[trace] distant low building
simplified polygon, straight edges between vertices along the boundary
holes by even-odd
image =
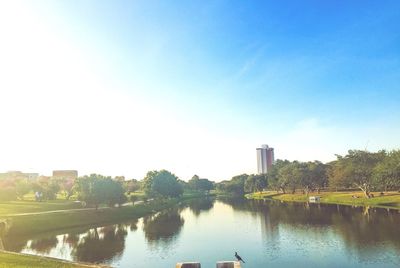
[[[75,180],[78,176],[78,171],[76,170],[54,170],[53,173],[52,177],[53,179],[68,180]]]
[[[0,174],[0,179],[10,179],[14,180],[21,179],[36,180],[39,176],[39,174],[37,173],[24,173],[20,171],[7,171],[9,172],[1,173]]]

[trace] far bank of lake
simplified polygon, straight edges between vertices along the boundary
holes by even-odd
[[[373,197],[367,199],[361,191],[350,192],[352,191],[336,192],[319,192],[321,193],[313,192],[308,194],[298,193],[290,194],[292,193],[282,193],[274,191],[267,191],[265,192],[259,192],[246,195],[247,198],[252,199],[267,199],[283,201],[288,202],[309,202],[309,197],[314,196],[320,197],[319,203],[332,204],[336,204],[354,206],[377,207],[381,208],[396,209],[400,209],[400,192],[386,192],[382,194],[379,192],[373,192]]]

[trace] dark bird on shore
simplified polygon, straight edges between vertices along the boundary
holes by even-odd
[[[235,256],[240,263],[241,260],[244,264],[246,262],[236,253],[238,252],[235,252]]]

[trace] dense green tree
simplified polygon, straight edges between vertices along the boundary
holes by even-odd
[[[159,171],[149,171],[143,181],[143,189],[146,195],[150,197],[176,197],[182,195],[183,191],[182,185],[178,182],[178,178],[170,172],[166,170]]]
[[[341,168],[338,174],[341,174],[342,178],[340,181],[344,182],[344,186],[350,185],[358,188],[364,193],[367,198],[370,198],[370,192],[374,186],[377,186],[374,179],[373,172],[378,163],[385,158],[385,151],[380,151],[376,153],[372,153],[367,151],[355,150],[349,150],[347,155],[343,157],[339,156],[338,157],[336,164],[333,168],[337,167]]]
[[[102,175],[96,174],[92,174],[88,176],[86,175],[82,177],[77,178],[74,188],[78,195],[78,199],[82,201],[86,202],[87,205],[93,205],[97,209],[100,204],[106,202],[106,191],[107,193],[106,185],[104,181],[108,178],[111,179],[110,177],[106,177]]]
[[[386,155],[383,160],[376,165],[373,172],[374,174],[374,180],[375,185],[378,185],[380,190],[396,189],[400,189],[400,150],[393,150]]]
[[[49,177],[42,177],[38,179],[32,185],[32,187],[35,192],[39,192],[42,193],[42,199],[47,200],[53,200],[57,198],[57,194],[60,190],[60,186],[58,181],[53,179]]]
[[[242,175],[235,176],[229,181],[223,181],[217,184],[217,190],[220,191],[226,192],[235,195],[243,195],[244,193],[244,186],[245,182],[249,175],[245,174],[240,174]]]
[[[321,188],[327,186],[327,181],[326,166],[318,161],[313,161],[315,162],[298,163],[296,172],[299,177],[297,178],[304,193],[308,194],[311,191],[318,190],[318,193]]]
[[[315,162],[309,162],[308,165],[308,170],[311,172],[310,177],[311,175],[312,185],[312,190],[318,189],[317,190],[318,192],[323,188],[328,186],[328,184],[327,165],[323,164],[324,163],[317,161],[313,161]]]
[[[192,190],[188,182],[178,179],[178,181],[182,188],[184,192],[186,191],[190,191]]]
[[[8,186],[2,187],[0,184],[0,201],[12,201],[17,199],[16,190],[15,192],[15,187]]]
[[[15,182],[15,189],[17,197],[21,200],[23,200],[25,195],[29,193],[32,189],[32,185],[26,179],[22,179]]]
[[[141,183],[137,180],[135,179],[131,179],[133,180],[129,180],[124,182],[126,190],[129,193],[139,191],[141,188]]]
[[[118,180],[107,178],[104,182],[107,189],[105,198],[107,203],[110,207],[112,207],[116,205],[120,206],[127,201],[127,198],[125,194],[125,190],[123,186],[123,182],[120,180]]]
[[[73,194],[74,192],[73,190],[75,181],[73,180],[75,179],[67,178],[63,178],[58,180],[57,181],[57,182],[61,191],[61,193],[65,196],[66,200],[69,200]]]
[[[329,186],[334,188],[337,190],[340,188],[345,188],[352,187],[350,180],[348,180],[347,175],[347,167],[346,162],[343,158],[342,156],[337,155],[337,160],[328,163],[327,173],[328,177],[328,182]]]
[[[214,188],[214,186],[212,182],[207,179],[202,179],[198,177],[200,176],[194,175],[189,181],[188,183],[191,190],[203,192],[208,192]]]
[[[258,175],[252,174],[254,175],[249,175],[247,179],[245,181],[244,188],[245,192],[258,192],[263,190],[267,185],[267,179],[265,174],[256,174]]]
[[[191,190],[197,191],[198,189],[197,190],[199,179],[200,181],[200,177],[198,175],[194,175],[188,182],[188,185]]]
[[[286,193],[287,188],[291,188],[293,192],[295,191],[297,184],[294,180],[294,178],[293,171],[294,173],[293,163],[289,163],[291,164],[288,164],[279,169],[278,174],[278,179],[277,183],[279,190],[280,190],[284,193]]]
[[[93,205],[97,209],[99,205],[103,203],[113,207],[116,203],[120,205],[125,202],[127,199],[124,193],[125,192],[121,182],[112,179],[112,178],[97,174],[92,174],[89,176],[79,177],[76,181],[74,189],[78,195],[78,199],[85,202],[89,205]]]
[[[286,160],[283,160],[277,159],[274,164],[271,168],[266,175],[268,184],[268,187],[271,189],[280,190],[284,191],[286,183],[284,181],[282,186],[282,181],[278,178],[280,178],[279,173],[281,169],[285,166],[290,164],[290,161]]]

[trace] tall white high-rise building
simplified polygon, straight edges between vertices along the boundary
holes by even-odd
[[[272,166],[274,162],[274,149],[269,147],[268,145],[262,145],[261,148],[256,148],[257,154],[257,166],[258,174],[266,174]]]

